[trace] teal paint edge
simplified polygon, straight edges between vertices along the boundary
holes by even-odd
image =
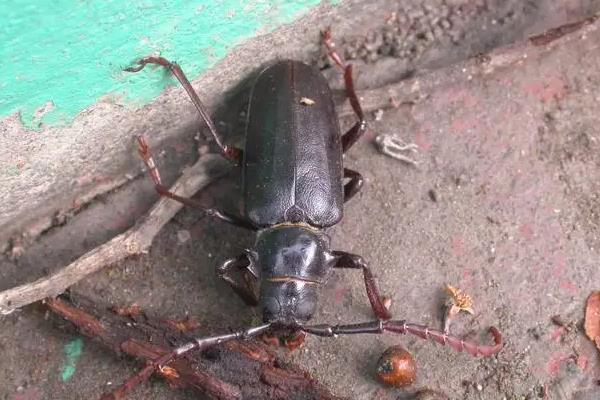
[[[64,348],[65,358],[65,362],[62,367],[61,372],[61,380],[64,382],[68,381],[74,374],[76,370],[76,364],[82,353],[83,349],[83,341],[81,338],[77,338],[66,344]]]
[[[124,2],[116,0],[94,1],[61,0],[33,2],[25,0],[15,0],[0,3],[0,60],[4,60],[0,69],[0,119],[18,113],[25,127],[36,130],[44,126],[61,126],[71,123],[77,114],[107,95],[135,106],[141,106],[153,100],[168,86],[174,84],[174,80],[164,74],[157,74],[151,67],[137,74],[126,73],[121,70],[143,56],[157,53],[181,64],[188,76],[196,77],[225,57],[235,46],[259,32],[269,32],[304,15],[320,4],[322,0],[202,0],[193,4],[183,0],[139,0]],[[46,112],[40,113],[46,104],[52,104]],[[336,4],[341,0],[333,0],[328,3]]]

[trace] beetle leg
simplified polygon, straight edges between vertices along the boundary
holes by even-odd
[[[344,167],[344,178],[350,178],[350,181],[344,185],[344,202],[346,202],[352,198],[356,194],[360,191],[363,185],[363,178],[360,173],[350,169]]]
[[[224,158],[240,165],[242,158],[242,150],[233,146],[225,145],[222,141],[212,120],[204,105],[195,91],[193,87],[178,64],[169,61],[162,57],[150,56],[141,59],[137,62],[138,66],[134,67],[126,68],[125,71],[132,72],[137,72],[141,70],[148,64],[156,64],[164,67],[170,70],[186,91],[201,117],[208,127]]]
[[[362,257],[357,255],[341,251],[333,251],[332,254],[337,260],[333,266],[335,268],[343,268],[362,269],[364,278],[367,295],[374,313],[379,318],[383,320],[387,320],[391,318],[391,314],[385,306],[383,302],[371,271]]]
[[[242,218],[214,209],[205,207],[195,200],[182,197],[168,190],[162,183],[159,171],[150,149],[144,137],[140,135],[137,137],[139,153],[146,165],[149,171],[149,173],[154,183],[156,191],[162,196],[168,197],[190,207],[201,210],[205,216],[213,217],[229,223],[236,226],[252,230],[256,228],[250,223]]]
[[[494,345],[484,345],[464,340],[456,336],[450,335],[438,330],[429,328],[425,326],[411,323],[403,320],[381,320],[362,323],[343,325],[324,325],[302,326],[300,329],[305,332],[319,336],[330,337],[343,334],[356,334],[371,333],[380,334],[386,331],[402,334],[412,334],[426,340],[431,340],[443,345],[447,345],[457,352],[465,351],[474,356],[478,356],[489,357],[499,352],[503,346],[502,336],[497,328],[491,326],[489,330],[494,339]]]
[[[357,142],[360,138],[366,131],[366,121],[363,120],[358,122],[343,135],[342,136],[342,149],[344,153]]]
[[[258,280],[253,269],[253,265],[252,261],[247,254],[242,254],[235,258],[229,259],[216,267],[217,276],[222,279],[233,289],[235,293],[243,299],[245,303],[250,306],[254,306],[258,305],[258,301],[257,290]],[[242,270],[244,278],[245,284],[242,284],[232,276],[232,270]]]
[[[329,57],[333,60],[338,67],[342,69],[344,76],[345,88],[346,94],[355,113],[358,119],[358,122],[342,136],[342,148],[344,153],[357,142],[359,138],[363,135],[366,130],[366,122],[362,108],[355,90],[351,64],[346,64],[340,55],[335,50],[335,46],[330,29],[326,29],[322,34],[323,41],[327,49]]]

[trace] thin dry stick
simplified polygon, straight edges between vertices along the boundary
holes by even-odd
[[[146,215],[127,231],[85,254],[72,263],[49,276],[0,292],[0,314],[8,314],[19,308],[48,297],[54,297],[82,279],[108,265],[112,264],[129,256],[147,252],[154,238],[162,228],[182,207],[180,203],[162,197]],[[202,157],[192,166],[185,169],[182,175],[173,186],[171,190],[184,197],[190,197],[215,179],[225,174],[228,170],[226,161],[217,155],[207,155]]]

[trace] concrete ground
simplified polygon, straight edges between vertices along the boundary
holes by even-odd
[[[334,248],[362,254],[376,272],[382,292],[392,297],[394,316],[440,328],[446,282],[462,288],[473,297],[476,316],[460,315],[451,328],[454,333],[478,340],[491,340],[484,333],[490,324],[499,327],[507,343],[499,356],[480,360],[415,338],[388,335],[329,339],[309,338],[304,348],[285,357],[302,365],[337,394],[354,399],[404,399],[425,388],[442,392],[452,399],[597,399],[600,395],[600,354],[582,333],[583,304],[591,291],[599,289],[600,207],[600,23],[596,21],[553,41],[539,40],[491,52],[441,69],[415,71],[414,76],[374,93],[395,99],[398,107],[370,110],[369,134],[346,155],[345,165],[361,172],[367,181],[363,191],[346,205],[344,221],[331,231]],[[253,244],[251,234],[215,221],[200,220],[193,211],[184,210],[157,237],[150,253],[107,268],[72,288],[72,292],[115,304],[137,303],[143,308],[161,315],[195,315],[210,328],[245,326],[258,317],[213,276],[214,265]],[[138,364],[106,354],[100,346],[59,329],[36,305],[2,319],[0,393],[4,399],[68,399],[95,398],[136,369]],[[156,199],[146,178],[97,199],[74,217],[53,227],[16,259],[2,260],[2,289],[37,277],[58,265],[62,265],[129,226],[136,215],[143,214]],[[371,317],[360,273],[335,271],[323,294],[315,322],[361,321]],[[373,377],[375,361],[386,347],[401,342],[414,356],[419,367],[417,383],[406,390],[383,388]],[[372,144],[376,134],[391,134],[420,146],[415,168],[380,154]],[[186,141],[169,141],[157,152],[168,182],[174,181],[180,165],[196,157],[192,134]],[[239,202],[236,170],[197,196],[206,204],[234,210]],[[389,75],[390,62],[404,63],[402,56],[372,60],[363,52],[368,64],[357,62],[360,84],[372,87],[399,81]],[[173,391],[157,380],[136,389],[135,398],[194,398],[191,393]],[[234,98],[219,116],[238,114]],[[365,43],[348,41],[349,55]],[[343,117],[342,129],[352,126],[353,118]],[[236,129],[235,123],[221,125],[228,132]],[[558,315],[564,326],[551,322]]]

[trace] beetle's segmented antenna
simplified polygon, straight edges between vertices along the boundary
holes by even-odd
[[[484,345],[464,340],[458,337],[444,333],[444,332],[421,325],[410,323],[403,320],[377,320],[364,323],[341,325],[324,325],[302,326],[300,329],[308,333],[313,334],[318,336],[331,337],[344,334],[360,334],[365,333],[380,334],[386,331],[403,334],[411,334],[426,340],[431,340],[443,345],[447,345],[457,352],[465,351],[474,356],[478,356],[489,357],[499,352],[503,346],[502,336],[498,329],[491,326],[489,330],[494,339],[494,345]]]
[[[102,397],[101,400],[109,400],[120,399],[127,393],[146,380],[156,371],[192,350],[197,349],[202,350],[229,341],[238,339],[243,340],[256,336],[267,331],[271,327],[271,323],[267,323],[259,326],[226,334],[197,338],[194,340],[178,347],[151,362],[136,374],[127,379],[121,386],[112,392]]]

